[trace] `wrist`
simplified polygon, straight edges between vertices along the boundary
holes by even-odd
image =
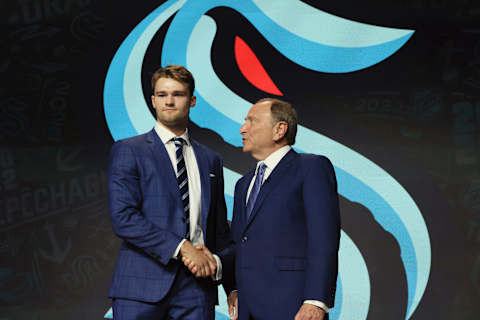
[[[179,253],[180,259],[183,255],[184,257],[186,253],[193,248],[193,246],[191,242],[187,240],[186,239],[180,248]]]

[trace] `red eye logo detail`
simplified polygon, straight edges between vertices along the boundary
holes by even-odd
[[[255,54],[252,50],[238,35],[235,39],[234,49],[236,62],[240,70],[243,75],[252,85],[261,90],[267,93],[274,94],[274,95],[283,96],[283,94],[277,87],[272,80]]]

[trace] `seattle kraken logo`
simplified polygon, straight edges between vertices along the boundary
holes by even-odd
[[[196,95],[198,107],[192,109],[191,118],[197,125],[214,130],[228,143],[235,146],[241,146],[239,129],[251,104],[230,90],[218,77],[214,71],[210,57],[212,45],[217,29],[215,21],[204,13],[219,6],[231,8],[245,17],[280,54],[304,68],[325,73],[345,73],[364,69],[382,61],[392,55],[408,41],[414,31],[373,26],[344,19],[321,11],[295,0],[274,1],[264,0],[218,0],[202,1],[172,0],[165,3],[151,13],[135,27],[121,45],[112,61],[106,78],[104,92],[104,104],[107,123],[112,135],[116,140],[147,132],[154,126],[155,121],[149,110],[142,93],[141,76],[142,62],[149,44],[161,26],[174,15],[163,43],[162,54],[162,65],[173,64],[185,65],[194,75],[197,85]],[[396,238],[401,250],[401,256],[407,279],[408,291],[407,320],[413,314],[421,299],[427,285],[431,263],[430,241],[426,225],[419,209],[406,190],[391,176],[376,164],[353,150],[327,137],[300,125],[298,131],[295,147],[298,152],[322,153],[333,162],[338,181],[339,193],[348,200],[360,203],[368,209],[379,224]],[[360,251],[346,233],[341,233],[339,277],[337,286],[336,307],[332,310],[331,319],[366,319],[370,302],[370,281],[367,267]],[[242,68],[242,57],[253,54],[241,39],[237,39],[235,46],[237,62],[243,75],[254,85],[268,93],[281,95],[280,91],[265,73],[256,78],[246,68]],[[234,185],[240,175],[229,168],[224,168],[227,203],[231,213]],[[225,297],[217,309],[217,320],[226,318]]]

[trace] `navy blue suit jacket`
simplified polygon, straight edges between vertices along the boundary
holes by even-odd
[[[235,188],[232,234],[235,244],[235,274],[236,286],[239,291],[239,316],[245,320],[248,312],[256,319],[293,319],[304,300],[319,300],[332,307],[334,303],[338,265],[338,255],[340,232],[340,221],[336,178],[331,163],[326,157],[308,154],[299,154],[292,150],[285,155],[262,185],[252,213],[248,220],[246,214],[246,197],[249,185],[254,175],[253,170],[238,181]]]
[[[175,172],[165,147],[155,131],[151,131],[145,134],[119,141],[114,144],[111,151],[108,178],[108,190],[111,218],[114,231],[123,241],[119,253],[109,294],[110,298],[122,298],[147,302],[158,302],[168,293],[178,270],[183,266],[182,262],[171,258],[186,233],[186,225]],[[222,161],[219,155],[190,138],[199,169],[201,184],[201,208],[202,226],[205,245],[222,260],[226,248],[231,244],[230,231],[226,218]],[[212,280],[212,294],[216,294],[216,287]]]

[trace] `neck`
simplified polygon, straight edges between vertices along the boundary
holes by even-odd
[[[258,161],[262,161],[264,160],[273,153],[275,152],[286,145],[288,144],[286,143],[277,143],[271,148],[262,150],[262,152],[260,153],[251,154],[253,158],[254,158]]]
[[[168,130],[177,136],[177,137],[182,135],[186,130],[188,122],[184,124],[168,125],[163,123],[159,121],[157,121],[159,125]]]

